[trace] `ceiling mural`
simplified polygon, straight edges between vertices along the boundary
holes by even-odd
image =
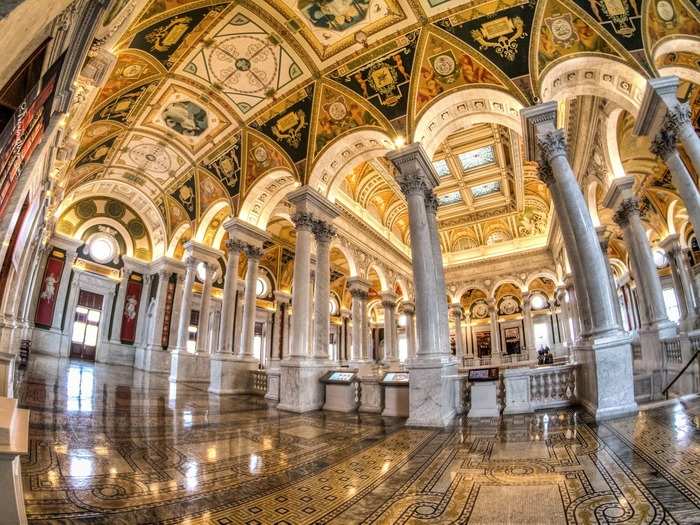
[[[700,35],[698,4],[683,0],[481,0],[468,3],[443,0],[150,0],[114,48],[115,62],[104,85],[88,103],[91,108],[75,136],[77,153],[62,181],[65,194],[95,181],[117,181],[139,189],[156,205],[171,237],[189,223],[194,231],[211,206],[225,200],[234,216],[257,183],[280,169],[291,174],[295,184],[305,182],[327,152],[361,129],[383,134],[389,141],[408,140],[419,119],[451,94],[479,87],[508,93],[527,106],[537,100],[543,74],[572,57],[604,56],[627,64],[647,77],[653,67],[680,66],[697,70],[699,56],[680,50],[653,56],[653,47],[670,35]],[[438,223],[444,251],[457,254],[517,242],[545,243],[552,215],[547,188],[537,179],[534,167],[524,162],[522,143],[515,133],[491,122],[456,131],[434,152],[434,167],[440,178]],[[340,173],[342,204],[352,213],[368,217],[374,229],[384,235],[386,230],[403,244],[410,242],[405,200],[395,182],[393,168],[382,159],[372,159]],[[664,193],[662,173],[648,187],[649,210],[664,214],[670,204]],[[118,2],[110,16],[120,16]]]

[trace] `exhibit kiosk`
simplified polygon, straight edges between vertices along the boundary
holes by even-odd
[[[359,389],[358,374],[357,370],[332,370],[326,373],[320,380],[325,386],[325,402],[323,406],[324,410],[343,412],[352,412],[358,410],[359,400]]]
[[[499,369],[496,366],[491,368],[470,369],[468,373],[468,379],[471,386],[471,407],[467,416],[469,418],[484,417],[498,417],[500,414],[500,408],[498,397]]]
[[[381,416],[402,417],[409,417],[409,372],[386,371],[380,382],[384,389],[384,409]]]

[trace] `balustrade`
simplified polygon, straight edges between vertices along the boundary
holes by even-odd
[[[568,364],[533,368],[512,368],[504,371],[503,376],[505,399],[505,408],[504,413],[518,413],[529,412],[540,409],[552,408],[573,405],[576,400],[576,364]]]
[[[250,371],[250,375],[251,389],[255,395],[260,395],[265,396],[267,392],[267,372],[263,370],[254,370]]]

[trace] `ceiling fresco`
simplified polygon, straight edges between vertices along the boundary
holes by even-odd
[[[93,101],[76,139],[78,152],[65,177],[65,193],[95,181],[120,181],[138,188],[158,206],[170,235],[187,223],[191,233],[211,208],[225,202],[228,212],[235,215],[255,184],[273,171],[282,170],[299,183],[306,182],[323,153],[357,129],[373,130],[392,139],[410,137],[420,117],[438,102],[460,90],[485,86],[510,95],[525,105],[534,103],[544,74],[569,57],[606,56],[648,76],[654,68],[674,63],[697,68],[698,56],[671,52],[651,63],[652,51],[668,35],[700,35],[700,14],[697,0],[479,0],[469,3],[447,0],[151,0],[113,49],[116,60],[109,77]],[[440,176],[438,221],[444,251],[459,252],[519,239],[546,237],[551,211],[546,189],[536,178],[534,168],[523,162],[522,142],[514,132],[492,123],[457,132],[439,147],[433,160]],[[344,172],[340,191],[404,243],[410,242],[405,201],[392,178],[392,168],[378,158]]]

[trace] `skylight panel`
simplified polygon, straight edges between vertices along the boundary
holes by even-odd
[[[460,153],[458,156],[463,170],[466,171],[478,167],[494,163],[495,159],[495,153],[492,145],[488,145],[471,151]]]

